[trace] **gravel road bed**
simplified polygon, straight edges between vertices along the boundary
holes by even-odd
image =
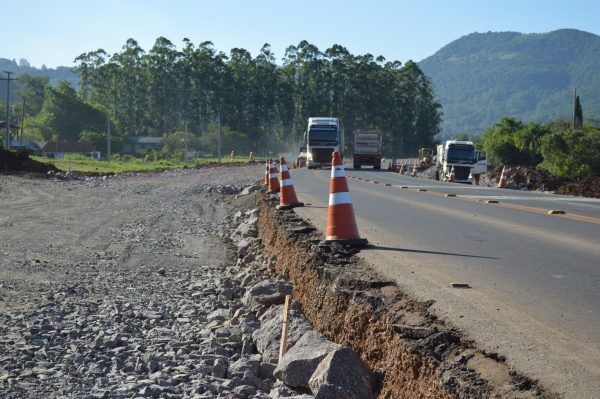
[[[250,334],[260,325],[254,313],[244,309],[241,298],[243,290],[233,277],[241,261],[236,262],[237,250],[227,238],[235,228],[234,209],[225,195],[235,193],[261,177],[262,169],[256,166],[230,168],[222,167],[144,175],[77,180],[39,179],[5,176],[0,181],[0,376],[0,391],[3,398],[205,397],[254,398],[266,397],[273,383],[268,365],[261,363]]]

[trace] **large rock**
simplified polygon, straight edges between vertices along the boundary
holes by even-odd
[[[310,388],[316,399],[369,399],[373,398],[370,381],[370,372],[354,352],[348,347],[341,347],[327,355],[321,362],[310,378],[309,383]]]
[[[257,305],[269,306],[283,303],[286,295],[290,295],[292,293],[293,287],[288,281],[280,279],[269,279],[260,282],[251,287],[244,296],[243,301],[245,304],[251,307]]]
[[[322,360],[331,352],[340,348],[340,345],[334,343],[328,340],[319,333],[313,330],[305,333],[286,353],[281,360],[274,372],[275,377],[283,381],[289,386],[296,387],[309,388],[309,381],[313,373]]]
[[[277,363],[281,338],[283,305],[271,307],[261,318],[261,327],[255,330],[252,334],[257,349],[262,355],[263,361],[269,363]],[[288,335],[288,348],[291,349],[298,339],[304,335],[307,331],[311,330],[311,326],[300,311],[291,308],[288,319],[289,324]]]

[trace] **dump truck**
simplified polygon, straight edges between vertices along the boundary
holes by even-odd
[[[310,117],[308,120],[308,127],[305,136],[305,141],[307,152],[307,168],[311,169],[331,166],[333,152],[340,152],[343,156],[344,140],[344,132],[339,119],[331,117]]]
[[[354,169],[359,169],[363,166],[373,166],[373,169],[381,169],[382,155],[381,153],[382,149],[382,145],[383,135],[381,131],[370,131],[356,130],[354,134],[353,165]]]
[[[470,141],[448,140],[437,146],[436,165],[436,178],[444,180],[449,180],[452,168],[454,168],[455,178],[455,182],[462,183],[472,184],[471,170],[476,165],[476,155],[474,143]]]

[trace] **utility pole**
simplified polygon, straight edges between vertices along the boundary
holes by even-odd
[[[218,163],[221,163],[221,143],[222,131],[221,120],[220,111],[217,111],[217,119],[218,129],[217,148],[217,153]]]
[[[107,161],[110,162],[111,160],[111,131],[110,116],[108,116],[107,119]]]
[[[22,106],[21,125],[19,142],[19,146],[22,147],[23,145],[23,141],[22,143],[23,137],[24,127],[25,109],[25,100],[23,97],[22,102]]]
[[[9,75],[14,74],[15,73],[4,70],[8,77],[0,79],[1,80],[7,80],[7,100],[6,111],[5,142],[5,149],[10,150],[11,143],[10,130],[11,123],[10,122],[10,80],[17,80]]]

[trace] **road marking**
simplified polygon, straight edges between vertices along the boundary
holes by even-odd
[[[469,202],[479,202],[484,198],[489,200],[493,199],[489,202],[485,202],[491,205],[534,213],[548,215],[548,212],[552,209],[534,207],[514,204],[497,202],[493,196],[477,196],[461,195],[456,197],[458,199]],[[552,216],[588,223],[596,224],[600,224],[600,218],[591,217],[574,213],[569,213],[567,214],[553,214]],[[434,186],[396,186],[393,187],[408,188],[416,188],[416,191],[435,196],[445,196],[445,193],[443,193],[432,191],[428,191],[423,187],[434,187]],[[539,197],[528,197],[533,200]],[[571,196],[567,199],[562,200],[572,200]],[[441,187],[439,186],[435,186],[436,189]]]
[[[574,238],[560,234],[544,229],[530,226],[526,224],[522,224],[518,230],[515,230],[515,224],[497,217],[488,217],[473,219],[473,212],[447,208],[441,208],[432,204],[412,200],[408,198],[390,193],[389,190],[373,190],[369,188],[362,188],[358,183],[356,185],[351,186],[351,190],[356,190],[389,200],[429,210],[451,217],[458,218],[475,223],[484,224],[507,231],[525,236],[525,237],[536,236],[550,242],[570,248],[575,247],[587,252],[600,255],[600,248],[597,243],[579,238]],[[314,175],[316,178],[325,182],[329,180],[329,176]],[[464,198],[460,200],[481,204],[480,205],[485,207],[487,205],[482,204],[477,200]],[[551,218],[560,218],[575,219],[571,215],[556,215]],[[426,192],[423,194],[442,196],[442,193]],[[494,205],[495,206],[502,206],[502,204]],[[418,195],[417,191],[413,191]]]

